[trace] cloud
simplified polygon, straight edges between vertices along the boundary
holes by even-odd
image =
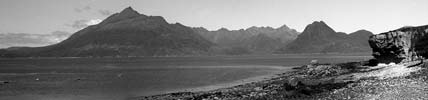
[[[99,13],[104,16],[108,16],[113,14],[113,12],[109,10],[98,10]]]
[[[66,25],[76,29],[80,29],[89,25],[86,25],[86,22],[89,20],[78,20],[74,21],[72,24],[68,24]]]
[[[87,6],[85,6],[81,8],[74,8],[75,11],[80,13],[86,11],[88,11],[92,9],[88,4]]]
[[[17,46],[27,46],[31,47],[44,46],[54,44],[64,40],[70,36],[71,34],[71,33],[63,31],[54,31],[54,32],[47,34],[40,34],[22,33],[5,33],[1,34],[0,32],[0,48],[5,48]]]
[[[101,22],[103,20],[99,19],[93,19],[89,20],[77,20],[75,21],[71,24],[67,24],[65,25],[76,29],[81,29],[88,26],[97,24]]]
[[[88,21],[87,20],[86,25],[90,26],[88,25],[95,25],[101,22],[103,20],[99,19],[93,19]]]

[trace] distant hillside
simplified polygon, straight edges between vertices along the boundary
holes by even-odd
[[[277,53],[345,53],[368,52],[372,52],[367,41],[370,35],[374,35],[370,32],[365,30],[360,30],[353,33],[349,34],[344,33],[335,31],[322,21],[316,21],[306,27],[302,33],[298,35],[298,36],[294,41],[278,50]]]
[[[159,16],[148,16],[141,14],[129,7],[118,13],[111,15],[100,23],[99,24],[87,27],[75,33],[65,40],[57,44],[44,47],[26,48],[16,48],[0,50],[1,56],[6,57],[76,57],[99,56],[101,57],[106,56],[157,56],[180,55],[194,55],[207,54],[213,43],[205,39],[200,35],[196,33],[190,28],[180,24],[170,24],[165,21],[163,17]]]
[[[280,47],[289,43],[295,39],[299,33],[295,30],[284,25],[278,28],[266,27],[251,27],[246,29],[236,30],[229,30],[225,28],[220,29],[215,31],[208,31],[207,29],[199,27],[200,28],[193,28],[194,31],[200,34],[205,38],[216,44],[221,48],[225,49],[226,51],[235,51],[231,53],[226,53],[227,54],[241,54],[256,53],[269,54]],[[238,49],[240,50],[233,50]]]

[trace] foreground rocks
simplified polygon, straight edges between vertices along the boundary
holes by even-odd
[[[395,30],[388,32],[382,33],[375,35],[371,36],[369,40],[370,47],[372,48],[373,52],[373,56],[380,61],[386,63],[393,62],[398,63],[403,62],[412,61],[428,57],[428,25],[424,25],[426,26],[410,27],[405,27]]]
[[[240,85],[228,88],[219,89],[211,91],[193,92],[183,92],[141,97],[133,98],[131,100],[168,100],[172,99],[191,100],[250,100],[295,99],[324,99],[328,100],[333,99],[368,99],[372,98],[379,99],[384,99],[380,97],[396,95],[407,95],[400,93],[405,91],[410,92],[414,87],[405,87],[409,82],[420,88],[426,88],[422,86],[427,86],[425,81],[427,76],[426,68],[426,64],[419,62],[411,62],[400,64],[380,64],[377,66],[368,66],[368,60],[363,62],[355,62],[336,64],[316,64],[318,63],[303,66],[290,73],[279,74],[277,77],[267,80]],[[427,93],[428,90],[420,89],[419,94],[417,94],[427,98],[428,94],[421,94],[423,93]],[[389,93],[389,90],[397,90],[393,93]],[[375,87],[382,87],[382,89],[378,89]]]
[[[410,67],[413,68],[421,68],[420,70],[411,72],[406,75],[403,75],[381,79],[377,79],[377,77],[373,77],[372,79],[364,79],[359,82],[350,84],[346,87],[339,89],[334,90],[333,92],[329,92],[318,94],[314,97],[318,97],[329,100],[330,99],[347,99],[349,98],[357,100],[428,100],[428,74],[427,63],[421,64],[416,67]]]

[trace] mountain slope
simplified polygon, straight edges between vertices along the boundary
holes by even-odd
[[[287,45],[277,51],[277,53],[341,53],[364,52],[370,52],[370,47],[366,41],[372,34],[371,32],[364,30],[357,31],[348,35],[342,32],[337,32],[335,31],[325,23],[322,21],[317,21],[308,25],[305,29],[294,41]]]
[[[130,7],[129,7],[118,13],[114,14],[107,18],[99,24],[87,27],[79,31],[72,35],[67,39],[57,44],[44,47],[30,48],[10,50],[5,50],[9,52],[2,55],[17,56],[31,56],[54,57],[63,57],[76,56],[80,57],[91,56],[156,56],[179,55],[197,55],[207,53],[213,44],[195,32],[190,28],[180,24],[169,24],[161,16],[146,16],[137,12]]]

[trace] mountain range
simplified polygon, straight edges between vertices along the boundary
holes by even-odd
[[[213,31],[209,31],[203,27],[193,28],[194,30],[208,40],[218,45],[218,47],[226,50],[225,54],[235,54],[256,53],[269,54],[271,53],[283,45],[289,43],[295,39],[299,33],[295,30],[290,28],[285,25],[278,28],[266,27],[256,27],[254,26],[246,29],[236,30],[229,30],[225,28],[222,28],[218,30]],[[233,51],[237,49],[242,52],[226,52],[232,50]]]
[[[140,13],[129,7],[118,13],[116,13],[108,17],[100,23],[96,25],[89,26],[73,34],[66,39],[56,44],[40,47],[13,47],[5,49],[0,49],[0,57],[105,57],[109,56],[113,57],[146,56],[176,56],[199,55],[235,55],[252,54],[293,53],[325,53],[336,52],[341,53],[364,52],[370,52],[370,48],[367,42],[368,37],[373,34],[365,30],[360,30],[350,34],[335,31],[322,21],[317,21],[307,26],[303,32],[301,33],[284,25],[278,28],[266,27],[251,27],[246,29],[236,30],[230,30],[223,28],[214,31],[210,31],[202,27],[191,27],[185,26],[179,23],[171,24],[165,21],[164,17],[158,16],[148,16]]]

